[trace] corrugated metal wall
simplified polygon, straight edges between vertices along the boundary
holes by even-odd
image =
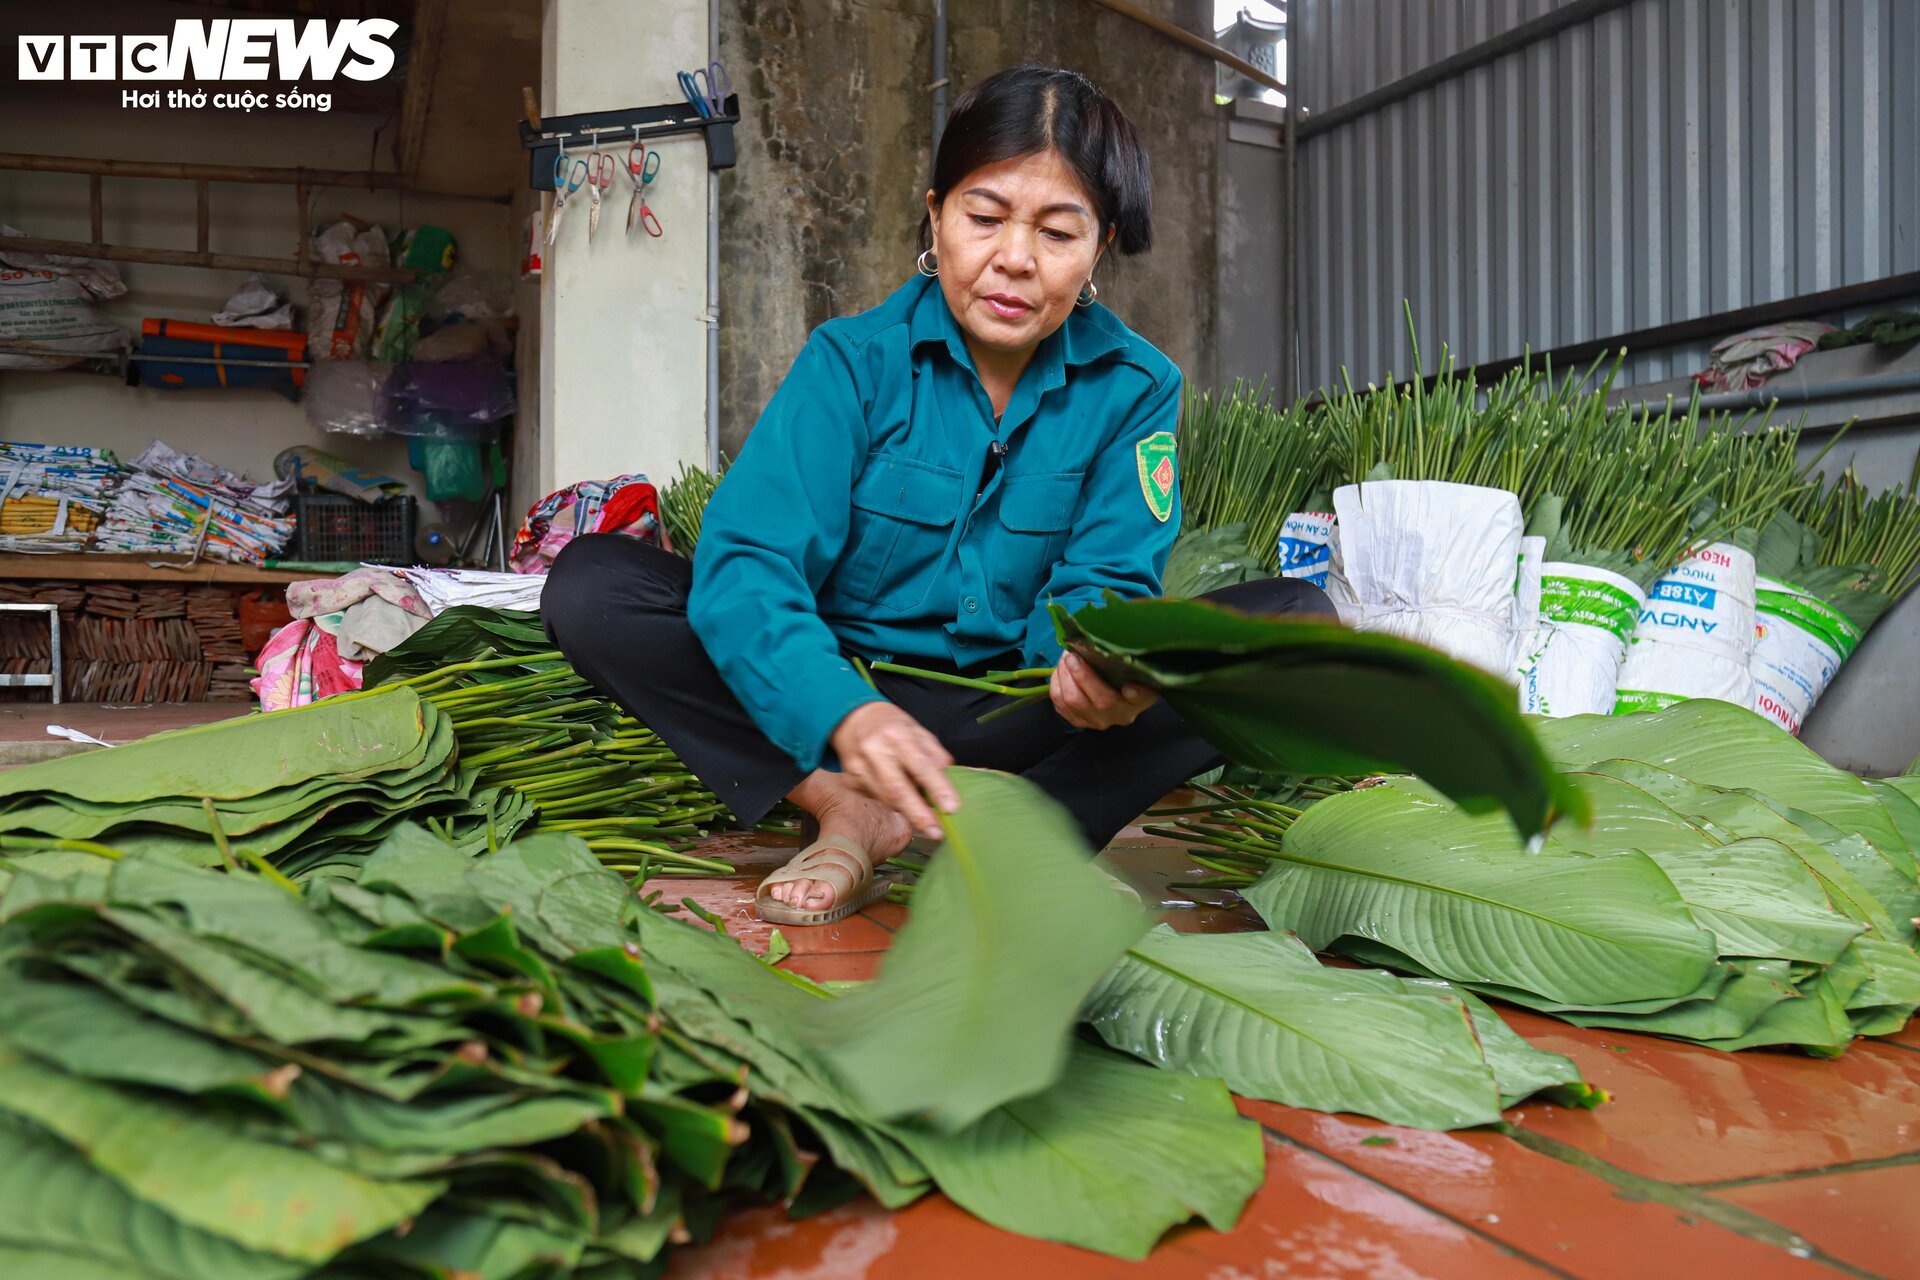
[[[1309,386],[1336,382],[1344,365],[1358,384],[1413,371],[1401,299],[1411,302],[1428,373],[1445,341],[1463,362],[1493,360],[1920,269],[1920,4],[1910,0],[1637,0],[1300,144],[1302,380]],[[1292,0],[1295,81],[1308,118],[1557,8],[1550,0]],[[1648,382],[1692,371],[1702,359],[1694,349],[1637,356],[1626,378]]]

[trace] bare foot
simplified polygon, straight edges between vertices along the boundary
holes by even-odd
[[[835,774],[817,770],[788,796],[814,816],[822,833],[843,836],[862,844],[876,864],[903,851],[912,840],[912,827],[904,815],[855,791]],[[767,890],[768,896],[788,906],[809,911],[824,911],[835,905],[835,886],[823,880],[801,879],[776,885]]]

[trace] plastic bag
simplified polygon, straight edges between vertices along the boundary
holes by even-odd
[[[431,298],[425,314],[433,320],[480,320],[513,316],[514,279],[507,273],[475,270],[467,267],[457,267],[446,274]]]
[[[303,408],[309,423],[323,431],[362,437],[378,437],[387,429],[388,417],[385,386],[392,373],[391,367],[382,363],[360,360],[317,361],[308,372]]]
[[[210,317],[213,324],[272,330],[291,330],[293,326],[292,304],[277,293],[262,274],[254,273],[249,275],[229,299],[222,310]]]
[[[386,388],[388,429],[410,434],[442,434],[422,427],[428,419],[441,424],[481,425],[512,415],[517,403],[505,366],[492,358],[478,360],[440,363],[411,362],[397,367]]]
[[[113,263],[91,259],[6,250],[4,238],[24,235],[15,228],[0,224],[0,294],[0,345],[35,348],[34,352],[0,351],[0,369],[53,370],[80,363],[90,356],[116,354],[131,349],[132,335],[93,308],[93,300],[119,298],[127,289]]]
[[[500,319],[471,322],[455,322],[423,334],[414,345],[412,359],[424,363],[439,363],[478,359],[491,355],[509,360],[515,352],[511,321]]]
[[[387,284],[316,277],[309,288],[309,358],[314,361],[362,359],[368,353],[379,309],[391,288]],[[314,261],[350,265],[389,265],[390,259],[386,235],[377,225],[361,230],[344,220],[326,228],[311,239],[310,256]]]
[[[1336,534],[1336,515],[1331,512],[1297,512],[1288,515],[1283,522],[1277,542],[1280,576],[1302,579],[1324,590],[1327,586],[1333,544]]]

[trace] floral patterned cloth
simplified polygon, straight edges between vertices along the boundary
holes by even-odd
[[[599,532],[622,533],[665,544],[659,513],[657,491],[644,475],[622,475],[606,482],[584,481],[548,495],[530,509],[516,537],[509,559],[513,571],[524,574],[544,574],[561,549],[577,535]]]

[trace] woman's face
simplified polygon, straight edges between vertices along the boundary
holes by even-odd
[[[1004,161],[973,171],[936,204],[932,190],[927,195],[940,285],[948,305],[972,344],[1002,352],[1029,351],[1063,324],[1104,249],[1092,198],[1056,152],[1050,150]]]

